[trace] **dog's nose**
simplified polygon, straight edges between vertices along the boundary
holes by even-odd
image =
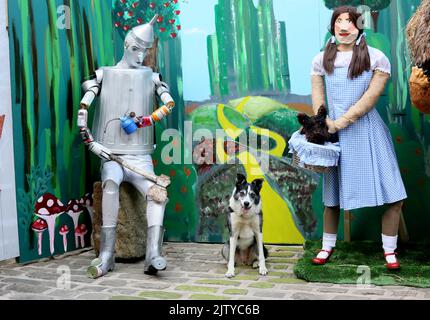
[[[244,206],[247,207],[249,207],[250,203],[246,201],[245,203],[244,201]]]

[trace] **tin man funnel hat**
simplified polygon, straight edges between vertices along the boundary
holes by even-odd
[[[157,13],[151,20],[149,23],[139,26],[136,27],[131,30],[130,33],[131,38],[140,46],[144,48],[151,48],[153,44],[154,40],[154,29],[153,27],[158,17]]]

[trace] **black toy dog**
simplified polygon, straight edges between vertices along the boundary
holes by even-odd
[[[303,113],[299,113],[297,117],[299,122],[302,126],[301,134],[304,134],[308,142],[322,145],[326,142],[330,142],[334,143],[339,141],[337,133],[333,134],[328,132],[328,128],[326,124],[327,110],[323,104],[319,109],[317,115],[310,117]]]

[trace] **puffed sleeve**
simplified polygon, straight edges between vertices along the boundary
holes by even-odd
[[[371,63],[371,68],[373,71],[377,70],[388,74],[391,75],[391,65],[389,60],[383,52],[377,49],[373,48],[370,53]]]
[[[312,61],[311,74],[312,75],[318,75],[323,76],[326,74],[324,69],[323,66],[323,60],[324,52],[321,52],[315,56]]]

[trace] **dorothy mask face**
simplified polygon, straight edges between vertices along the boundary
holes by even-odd
[[[356,41],[357,37],[358,37],[359,31],[358,29],[350,19],[348,13],[344,13],[340,15],[339,15],[335,22],[335,36],[337,41],[342,44],[350,44],[355,41]]]

